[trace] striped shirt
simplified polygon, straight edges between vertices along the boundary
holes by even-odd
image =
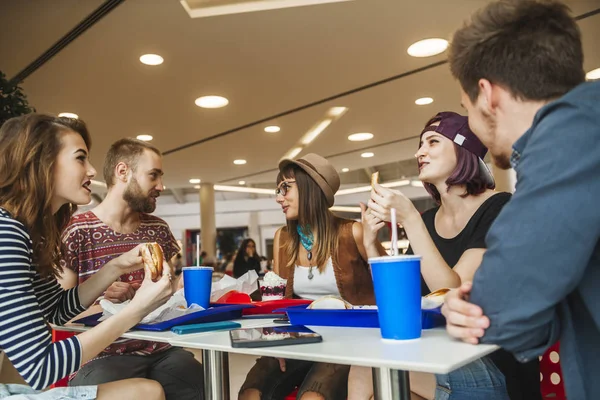
[[[81,363],[82,351],[81,345],[76,336],[53,344],[48,322],[62,325],[85,310],[80,303],[77,288],[64,291],[54,278],[41,278],[33,264],[33,247],[31,239],[24,225],[16,220],[5,210],[0,207],[0,346],[22,377],[35,389],[43,389],[78,369]]]
[[[91,210],[74,216],[63,233],[63,240],[66,250],[63,256],[62,265],[78,274],[79,285],[86,281],[109,261],[132,249],[140,243],[156,242],[160,244],[168,261],[179,252],[179,247],[166,222],[158,217],[140,212],[140,224],[136,231],[131,233],[124,233],[116,232],[102,221]],[[147,355],[166,350],[171,345],[164,343],[119,338],[102,352],[99,357],[114,355]],[[131,283],[141,283],[144,277],[144,269],[121,275],[119,281]]]

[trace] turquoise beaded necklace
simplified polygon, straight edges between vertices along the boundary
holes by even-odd
[[[308,279],[311,280],[313,279],[314,275],[312,271],[313,268],[311,260],[312,260],[312,250],[314,242],[314,237],[310,224],[303,227],[297,224],[297,232],[300,238],[300,242],[307,252],[307,258],[309,262],[309,270]]]

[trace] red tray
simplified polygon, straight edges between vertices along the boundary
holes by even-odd
[[[310,304],[313,300],[295,299],[280,299],[282,300],[259,301],[254,301],[249,303],[255,307],[245,308],[243,311],[243,315],[270,314],[275,310],[290,307]],[[247,303],[231,303],[220,303],[223,304],[249,304]],[[279,311],[274,314],[285,314],[285,311]]]
[[[268,301],[252,302],[251,304],[255,306],[254,308],[248,308],[243,310],[243,315],[266,314],[272,313],[276,310],[281,308],[312,304],[312,300],[296,299],[282,299],[280,300],[272,300]],[[285,311],[280,311],[276,313],[285,314]]]

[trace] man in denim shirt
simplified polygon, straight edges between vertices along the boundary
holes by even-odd
[[[470,127],[489,149],[495,164],[502,168],[514,167],[517,173],[516,193],[497,218],[486,238],[488,249],[471,285],[467,283],[449,295],[443,310],[448,322],[447,330],[451,335],[471,343],[495,343],[514,353],[520,361],[536,358],[559,339],[561,346],[561,361],[566,392],[570,400],[597,399],[600,392],[600,267],[600,83],[584,83],[583,54],[579,31],[566,6],[560,3],[519,0],[491,3],[455,34],[450,51],[450,65],[453,74],[461,84],[463,106],[468,110]]]

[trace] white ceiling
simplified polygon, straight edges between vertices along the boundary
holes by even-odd
[[[485,4],[486,0],[358,0],[250,13],[192,19],[177,0],[127,0],[31,75],[23,84],[31,104],[44,113],[74,112],[87,122],[93,135],[92,161],[99,171],[108,146],[120,137],[153,134],[153,143],[164,152],[315,101],[443,60],[445,55],[419,59],[408,56],[405,49],[415,41],[430,37],[449,38],[467,15]],[[315,152],[329,158],[336,167],[356,170],[411,159],[416,149],[415,137],[428,117],[441,110],[460,110],[457,84],[451,77],[446,64],[243,130],[164,156],[165,182],[169,188],[191,188],[190,177],[201,178],[203,182],[235,184],[242,178],[249,184],[274,183],[276,163],[331,106],[346,106],[350,110],[301,153]],[[15,75],[101,4],[101,0],[0,0],[0,69],[10,77]],[[600,67],[597,39],[600,35],[600,14],[581,21],[587,70]],[[210,110],[195,107],[195,98],[213,93],[229,98],[229,107]],[[600,7],[600,0],[568,0],[576,16]],[[162,54],[166,62],[158,67],[143,66],[137,59],[144,53]],[[367,131],[376,135],[371,141],[356,143],[347,141],[348,134]],[[434,97],[434,104],[416,107],[414,99],[425,96]],[[279,133],[264,133],[263,127],[272,124],[282,126]],[[358,154],[367,149],[375,152],[375,157],[363,160]],[[247,159],[247,165],[234,166],[233,159]],[[360,174],[347,174],[354,182]]]

